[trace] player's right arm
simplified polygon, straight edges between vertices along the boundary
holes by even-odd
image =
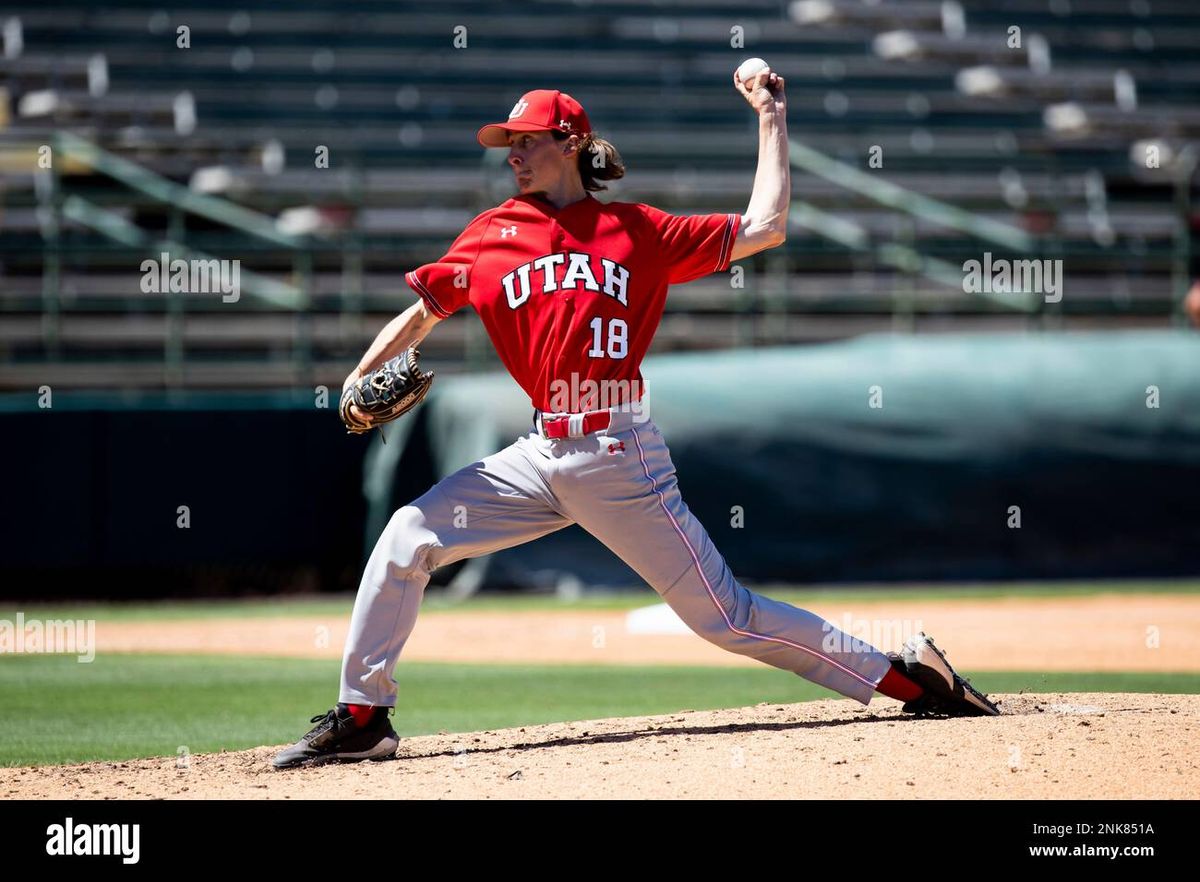
[[[756,112],[759,120],[759,157],[752,193],[746,213],[741,216],[739,230],[732,249],[731,262],[782,244],[786,240],[791,190],[789,151],[786,118],[785,80],[767,68],[756,75],[753,81],[743,83],[734,71],[734,86]]]
[[[752,106],[759,118],[759,153],[757,170],[747,211],[743,214],[720,214],[675,216],[639,202],[638,208],[651,227],[649,235],[659,260],[665,266],[668,284],[682,284],[715,272],[725,272],[732,262],[782,244],[786,238],[791,189],[784,78],[766,68],[750,82],[743,83],[734,71],[734,86]]]

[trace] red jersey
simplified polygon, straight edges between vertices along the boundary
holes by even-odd
[[[575,389],[608,382],[643,391],[640,365],[660,322],[669,284],[684,283],[728,268],[740,221],[739,213],[675,216],[643,203],[601,202],[590,195],[561,209],[537,195],[518,195],[474,218],[441,259],[406,273],[406,281],[436,315],[445,318],[469,303],[477,312],[503,363],[539,411],[562,412],[554,393],[568,383]]]

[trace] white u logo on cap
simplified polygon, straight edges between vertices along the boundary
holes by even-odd
[[[511,119],[518,117],[526,110],[529,105],[523,98],[518,100],[511,110],[508,118]]]

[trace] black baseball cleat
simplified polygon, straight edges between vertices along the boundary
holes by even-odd
[[[901,710],[920,716],[939,716],[952,717],[1001,715],[999,708],[965,679],[957,674],[930,637],[921,632],[909,639],[898,653],[887,653],[893,667],[923,688],[925,693],[919,698],[905,703]]]
[[[280,769],[338,761],[382,760],[392,757],[400,742],[388,719],[389,707],[377,707],[369,723],[362,727],[357,726],[346,704],[340,702],[326,714],[314,716],[310,722],[318,724],[295,744],[279,752],[272,761],[273,768]]]

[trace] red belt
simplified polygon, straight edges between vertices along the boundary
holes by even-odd
[[[566,416],[547,418],[543,415],[541,422],[543,435],[548,438],[566,438],[570,436],[570,426],[571,416]],[[583,413],[582,418],[580,432],[584,435],[610,427],[610,410],[603,410]],[[577,418],[581,415],[573,415]]]

